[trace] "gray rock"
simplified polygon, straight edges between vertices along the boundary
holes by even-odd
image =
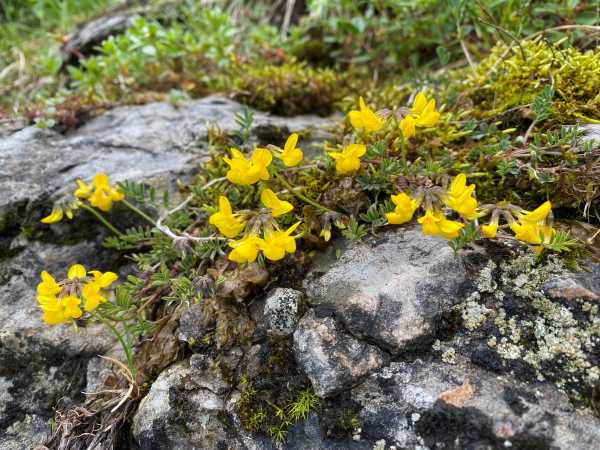
[[[385,353],[376,347],[361,341],[346,333],[334,319],[330,317],[318,318],[312,310],[302,318],[294,335],[294,353],[298,364],[306,374],[311,382],[316,395],[323,397],[330,396],[350,387],[358,382],[365,376],[384,365],[388,359]]]
[[[176,107],[167,103],[154,103],[138,106],[126,106],[113,109],[97,117],[65,136],[49,130],[26,127],[0,140],[0,230],[16,230],[24,224],[36,224],[38,219],[50,211],[51,203],[73,192],[77,177],[89,181],[96,172],[106,172],[112,181],[139,180],[161,187],[170,186],[176,177],[192,174],[200,161],[207,156],[209,127],[216,125],[227,134],[238,128],[234,117],[243,107],[239,104],[216,95],[182,103]],[[260,143],[261,137],[285,139],[287,133],[325,127],[331,121],[315,116],[300,116],[293,118],[274,117],[260,112],[255,112],[251,139]],[[300,143],[307,148],[311,147],[310,139]],[[284,142],[267,142],[280,145]]]
[[[21,420],[14,422],[8,427],[0,432],[0,448],[3,450],[21,450],[38,449],[37,445],[44,439],[48,432],[48,426],[46,420],[42,417],[34,414],[32,415],[27,414]]]
[[[412,226],[383,234],[375,241],[353,244],[344,249],[339,259],[316,270],[305,282],[308,302],[313,305],[332,308],[337,316],[354,336],[370,340],[395,353],[402,351],[410,344],[430,337],[434,332],[440,315],[460,300],[461,288],[466,279],[466,273],[461,259],[455,256],[445,240],[423,235],[418,227]]]
[[[30,416],[45,422],[53,415],[53,407],[60,402],[67,405],[80,397],[85,385],[84,376],[88,360],[106,352],[113,344],[113,338],[100,326],[83,327],[78,330],[67,326],[49,326],[42,323],[36,300],[36,286],[39,281],[39,273],[45,269],[57,274],[64,273],[69,264],[80,262],[90,267],[105,269],[106,255],[98,251],[94,243],[84,242],[69,247],[34,241],[22,241],[23,248],[15,249],[16,255],[12,258],[0,261],[0,382],[5,388],[0,390],[0,442],[5,428],[17,427]]]
[[[133,420],[132,433],[141,450],[147,450],[160,448],[166,450],[208,450],[226,447],[234,449],[241,448],[238,441],[218,415],[225,413],[225,404],[222,398],[210,390],[197,387],[190,380],[190,370],[188,360],[173,366],[163,372],[154,382],[147,396],[143,399]]]
[[[298,307],[303,294],[299,291],[287,288],[277,288],[268,294],[264,307],[264,319],[268,334],[276,336],[288,336],[294,332],[298,322]]]
[[[399,448],[490,449],[510,448],[563,449],[592,449],[596,447],[600,433],[600,421],[593,417],[576,414],[565,396],[549,384],[527,385],[508,377],[498,377],[475,367],[463,360],[454,365],[417,360],[412,363],[394,363],[373,374],[361,385],[352,390],[352,399],[362,406],[359,417],[363,434],[373,439],[384,439],[388,445]]]
[[[101,270],[117,270],[115,255],[102,249],[99,244],[106,234],[105,230],[82,211],[78,212],[75,219],[50,226],[39,224],[39,219],[49,213],[53,204],[71,196],[77,177],[89,181],[96,172],[105,171],[113,182],[129,179],[143,182],[159,188],[172,189],[176,179],[191,176],[207,155],[209,128],[216,124],[225,134],[237,129],[235,115],[243,106],[229,100],[215,96],[182,103],[178,108],[164,102],[122,107],[108,111],[65,135],[18,123],[9,124],[0,130],[0,384],[7,387],[0,394],[0,443],[5,438],[7,429],[33,417],[45,421],[51,417],[59,398],[64,406],[81,399],[81,391],[86,390],[84,375],[88,369],[91,376],[106,374],[101,363],[96,361],[88,367],[89,360],[112,349],[113,340],[101,327],[91,326],[75,330],[67,326],[51,327],[42,324],[36,302],[36,287],[42,269],[60,276],[75,262]],[[313,125],[320,127],[329,123],[326,119],[310,116],[283,119],[255,111],[251,140],[258,143],[270,132],[283,142],[268,142],[282,145],[288,132],[305,130]],[[124,220],[117,204],[111,219],[117,223]],[[98,384],[90,383],[89,390],[97,390]],[[302,145],[309,146],[309,139],[303,139]]]

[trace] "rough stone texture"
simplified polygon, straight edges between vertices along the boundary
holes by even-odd
[[[462,360],[453,365],[437,362],[417,360],[411,363],[394,363],[372,375],[361,385],[352,390],[351,396],[362,408],[359,414],[363,437],[385,439],[387,445],[399,448],[482,449],[595,449],[600,435],[600,420],[575,413],[566,396],[547,384],[527,385],[509,377],[497,377]],[[461,397],[464,380],[469,380],[472,390]],[[453,397],[460,400],[453,403]]]
[[[234,117],[243,107],[239,104],[216,95],[183,103],[176,107],[166,103],[152,103],[140,106],[128,106],[116,108],[105,113],[65,136],[49,130],[27,127],[13,133],[0,141],[0,231],[17,229],[22,223],[32,224],[50,211],[51,201],[59,199],[74,189],[77,177],[88,181],[97,172],[102,171],[108,174],[112,181],[140,180],[166,187],[176,177],[192,173],[207,154],[209,127],[216,124],[225,133],[238,129]],[[288,132],[326,126],[330,121],[314,116],[300,116],[293,118],[274,117],[255,111],[252,133],[253,139],[259,142],[266,138],[280,138],[282,146]],[[303,146],[310,148],[310,141],[304,141]]]
[[[19,245],[14,247],[16,254],[12,259],[0,260],[0,385],[0,442],[20,430],[31,429],[28,433],[19,434],[25,441],[15,441],[16,448],[23,448],[34,435],[39,439],[47,429],[37,425],[46,422],[52,414],[52,408],[60,401],[65,405],[79,398],[86,382],[78,374],[85,373],[87,360],[105,352],[112,345],[112,338],[106,335],[101,327],[94,326],[80,329],[77,333],[72,327],[49,327],[42,323],[35,299],[35,287],[39,280],[40,271],[46,269],[52,272],[64,273],[65,268],[76,260],[93,267],[103,266],[107,255],[99,252],[95,244],[86,241],[69,247],[34,241],[30,242],[19,240]]]
[[[49,327],[42,324],[36,305],[35,290],[40,271],[45,269],[57,275],[64,274],[68,266],[76,262],[101,270],[116,270],[115,254],[102,250],[99,244],[106,234],[105,230],[83,211],[79,211],[75,219],[50,226],[40,224],[39,219],[49,213],[53,203],[71,195],[77,177],[88,181],[98,171],[106,172],[112,181],[137,180],[160,188],[171,189],[176,179],[192,175],[207,154],[209,127],[214,124],[227,134],[236,129],[235,115],[243,106],[224,98],[213,96],[183,103],[177,107],[164,103],[122,107],[108,111],[65,135],[15,122],[0,129],[0,386],[6,387],[0,391],[0,448],[9,448],[7,438],[19,448],[25,448],[38,430],[37,424],[50,418],[59,399],[66,404],[78,398],[86,383],[79,374],[85,374],[88,361],[112,348],[113,342],[99,327],[83,328],[77,333],[70,327]],[[251,139],[255,142],[276,137],[283,144],[288,132],[305,130],[312,125],[321,127],[329,123],[326,119],[310,116],[283,119],[255,111]],[[111,219],[118,224],[125,219],[117,204]],[[102,374],[103,364],[94,362],[89,368],[91,374]],[[23,433],[22,441],[15,440],[16,432],[29,428],[32,433]],[[301,142],[305,148],[310,148],[310,131]]]
[[[318,418],[314,413],[290,427],[283,446],[276,445],[268,436],[254,434],[244,430],[236,413],[236,403],[240,397],[239,392],[219,389],[220,394],[203,384],[207,379],[218,375],[214,370],[216,363],[210,357],[203,355],[194,355],[190,361],[184,361],[173,366],[162,373],[154,382],[150,391],[142,401],[133,420],[132,434],[140,450],[222,450],[274,450],[284,448],[288,450],[364,450],[373,448],[368,442],[336,441],[328,439],[321,430]],[[230,357],[229,364],[236,363],[236,357]],[[200,359],[203,363],[198,365]]]
[[[269,293],[264,306],[264,319],[268,334],[276,336],[288,336],[294,332],[298,322],[298,307],[303,294],[297,290],[286,288],[278,288]]]
[[[317,317],[313,311],[309,311],[301,320],[297,330],[294,334],[294,349],[296,360],[310,380],[317,395],[323,397],[332,395],[357,383],[360,379],[387,363],[387,355],[375,346],[362,342],[343,331],[339,324],[331,317]]]
[[[452,251],[443,239],[423,235],[416,225],[381,235],[376,241],[354,244],[343,250],[340,259],[323,268],[317,268],[305,283],[308,300],[310,304],[332,308],[353,335],[373,341],[394,353],[398,353],[409,345],[427,338],[434,333],[437,321],[442,313],[460,300],[461,288],[466,279],[466,272],[460,259],[455,257]]]

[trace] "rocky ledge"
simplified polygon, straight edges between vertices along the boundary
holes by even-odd
[[[200,303],[183,311],[176,335],[186,349],[183,359],[159,374],[140,403],[123,440],[126,449],[406,449],[595,449],[600,439],[598,392],[600,351],[600,265],[591,263],[575,274],[553,259],[540,266],[525,249],[490,242],[456,256],[443,240],[423,235],[411,224],[356,242],[339,240],[314,258],[304,280],[277,281],[250,303],[236,306],[238,324],[253,331],[247,342],[231,342],[218,349],[202,343],[210,332]],[[43,438],[54,408],[79,404],[83,391],[96,391],[105,369],[96,355],[111,352],[114,344],[99,328],[51,328],[41,325],[36,308],[34,287],[42,269],[59,272],[75,261],[106,270],[122,262],[99,248],[105,233],[81,212],[74,221],[41,228],[37,223],[53,202],[65,197],[75,180],[103,170],[114,180],[131,179],[170,189],[177,178],[190,177],[207,153],[209,126],[216,121],[223,132],[232,133],[240,105],[216,96],[175,106],[159,103],[111,110],[66,135],[17,125],[0,136],[0,285],[0,449],[34,448]],[[255,112],[252,139],[259,143],[283,141],[288,132],[326,126],[328,121],[314,117],[283,119]],[[288,406],[302,397],[311,405],[295,421],[281,423]],[[128,220],[115,210],[115,221]],[[313,141],[324,137],[313,132]]]
[[[50,212],[53,203],[61,200],[73,190],[77,178],[88,180],[97,172],[106,172],[113,181],[131,180],[170,190],[176,195],[176,180],[191,178],[208,153],[208,135],[211,128],[218,126],[222,133],[231,133],[238,128],[235,118],[243,106],[222,97],[212,96],[174,106],[166,103],[121,107],[108,111],[65,135],[16,122],[0,127],[0,448],[22,450],[41,441],[56,406],[67,407],[80,401],[86,385],[86,364],[112,348],[113,341],[98,327],[74,329],[66,327],[49,327],[42,324],[37,309],[35,289],[41,270],[59,274],[76,262],[105,271],[123,264],[114,253],[102,249],[101,243],[107,232],[81,209],[74,220],[48,226],[39,224],[39,220]],[[284,140],[290,132],[303,132],[307,150],[311,151],[311,140],[321,141],[328,120],[314,116],[282,118],[255,111],[251,139],[261,144]],[[115,208],[110,220],[123,226],[132,225],[121,209]]]

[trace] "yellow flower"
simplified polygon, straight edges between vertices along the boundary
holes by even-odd
[[[231,242],[228,245],[234,249],[228,254],[228,259],[239,264],[248,263],[255,261],[258,255],[260,245],[262,241],[256,234],[249,234],[239,240]]]
[[[415,211],[419,205],[418,201],[409,197],[406,193],[402,192],[397,195],[392,195],[391,200],[396,206],[394,211],[384,214],[390,224],[402,224],[411,220]]]
[[[286,253],[294,253],[296,250],[296,244],[295,239],[299,236],[291,236],[291,233],[299,226],[300,221],[294,224],[285,231],[282,231],[278,229],[266,231],[263,239],[260,243],[260,248],[263,252],[266,258],[272,261],[277,261],[283,259]]]
[[[443,237],[447,239],[452,239],[458,236],[460,231],[464,226],[464,224],[459,222],[446,219],[441,212],[435,212],[431,210],[427,210],[424,216],[420,217],[418,221],[422,226],[423,233],[427,235],[434,235]]]
[[[271,209],[271,213],[273,217],[277,217],[286,213],[293,210],[293,205],[286,201],[279,199],[275,193],[270,189],[265,189],[261,194],[261,201],[264,206]]]
[[[260,180],[268,180],[270,177],[267,167],[272,163],[272,155],[269,150],[262,148],[257,148],[254,150],[250,160],[246,159],[244,155],[237,149],[231,147],[231,158],[225,157],[222,159],[231,167],[226,175],[227,179],[233,183],[243,185],[250,185],[254,184]]]
[[[84,310],[88,312],[94,311],[100,304],[107,301],[101,290],[110,286],[110,285],[119,278],[114,272],[108,272],[104,273],[97,271],[90,271],[94,278],[82,287],[82,295],[85,300]]]
[[[482,235],[487,238],[495,238],[497,233],[498,227],[498,223],[491,222],[490,224],[484,225],[481,226]]]
[[[400,121],[400,127],[402,134],[405,139],[408,139],[416,134],[416,122],[413,116],[409,115],[405,117]]]
[[[473,220],[481,215],[478,209],[478,205],[476,199],[471,196],[474,191],[476,186],[474,184],[468,185],[466,183],[466,176],[461,173],[455,177],[447,194],[446,201],[447,206],[459,213],[462,218],[469,220]]]
[[[124,194],[120,192],[114,186],[110,185],[109,179],[107,175],[103,173],[97,173],[94,177],[93,181],[94,191],[88,198],[89,203],[93,206],[105,212],[109,212],[112,208],[113,202],[121,201],[124,197]]]
[[[328,155],[336,161],[336,169],[337,173],[342,174],[353,172],[357,171],[360,167],[360,157],[366,153],[366,146],[362,144],[349,144],[340,152],[329,152]]]
[[[415,115],[415,124],[419,127],[430,127],[434,125],[438,122],[440,116],[439,112],[435,111],[436,102],[433,98],[428,101],[424,93],[419,92],[415,98],[411,112]]]
[[[348,113],[349,120],[354,128],[364,129],[370,132],[377,132],[383,125],[385,121],[378,116],[370,109],[365,104],[363,97],[359,97],[359,110],[353,110]]]
[[[87,274],[86,270],[84,266],[80,264],[75,264],[69,267],[67,274],[67,278],[70,280],[81,279],[85,278]]]
[[[41,274],[42,281],[37,285],[37,292],[38,296],[48,297],[52,297],[58,295],[61,291],[61,287],[56,281],[47,271],[43,271]]]
[[[64,322],[67,320],[64,314],[64,309],[62,305],[60,300],[54,297],[39,297],[38,302],[39,306],[43,313],[42,316],[42,320],[49,325],[56,325]]]
[[[61,221],[63,217],[63,212],[62,208],[53,208],[51,213],[47,216],[42,219],[41,218],[41,223],[48,224],[49,224],[55,223]]]
[[[217,227],[220,233],[229,238],[233,238],[239,234],[244,228],[247,222],[239,220],[232,212],[232,209],[229,200],[224,196],[219,196],[219,211],[213,214],[209,218],[209,223]]]
[[[69,322],[74,319],[80,318],[83,314],[81,307],[82,299],[85,299],[84,311],[90,312],[96,309],[100,303],[107,301],[101,290],[110,286],[119,277],[113,272],[87,271],[81,264],[74,264],[68,269],[67,278],[59,284],[52,276],[45,271],[41,273],[41,282],[37,285],[38,304],[43,313],[42,318],[47,324],[54,325]]]
[[[92,189],[93,191],[93,185],[88,184],[84,183],[81,179],[77,179],[76,182],[79,188],[74,191],[74,195],[79,198],[88,198],[91,194]]]
[[[68,296],[60,299],[61,306],[63,307],[63,314],[65,319],[68,320],[78,318],[82,316],[82,311],[79,306],[81,303],[81,299],[75,296]]]
[[[541,205],[533,211],[519,214],[519,221],[524,224],[534,224],[545,221],[548,215],[550,214],[552,206],[550,201],[546,201]]]
[[[288,138],[285,143],[283,151],[278,157],[283,161],[284,165],[288,167],[292,167],[298,165],[302,161],[303,157],[303,153],[301,149],[296,147],[298,139],[298,134],[292,133]]]
[[[542,223],[524,223],[513,222],[509,226],[515,234],[516,239],[534,245],[539,245],[547,242],[553,233],[553,228]]]

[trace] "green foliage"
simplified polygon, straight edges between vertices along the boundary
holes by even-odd
[[[250,135],[250,130],[252,126],[253,122],[253,113],[246,105],[240,112],[236,113],[235,117],[235,121],[238,126],[238,130],[235,131],[235,135],[240,139],[242,145],[244,145],[248,142]]]
[[[554,96],[554,88],[550,85],[546,85],[540,94],[535,97],[532,103],[532,109],[535,115],[535,119],[539,122],[545,120],[550,114],[550,109],[552,105],[552,100]]]
[[[368,233],[366,229],[365,225],[358,222],[355,217],[351,216],[349,219],[348,224],[346,229],[342,230],[342,235],[348,239],[358,241],[365,237]]]
[[[566,252],[570,252],[578,246],[578,241],[572,238],[568,232],[559,231],[555,230],[552,234],[548,242],[544,244],[544,248],[553,252],[560,253]]]
[[[287,414],[292,422],[296,422],[301,419],[306,419],[309,413],[318,407],[320,402],[318,398],[309,388],[300,392],[296,400],[287,407]]]
[[[460,249],[467,247],[471,243],[480,238],[480,236],[474,223],[475,222],[468,222],[460,231],[459,236],[449,241],[449,245],[453,250],[456,255]]]
[[[130,96],[140,90],[149,89],[166,92],[174,88],[184,87],[184,92],[201,93],[209,85],[214,82],[213,78],[218,69],[226,68],[229,64],[229,55],[233,48],[233,35],[235,31],[231,25],[228,16],[217,9],[200,8],[192,15],[186,15],[187,20],[181,24],[175,23],[166,26],[157,21],[147,20],[141,17],[134,20],[131,27],[122,35],[110,37],[99,46],[100,55],[83,60],[80,67],[69,67],[69,73],[74,85],[83,95],[99,99],[114,99]]]
[[[499,39],[509,43],[540,30],[565,23],[598,24],[600,19],[593,1],[576,1],[576,9],[572,0],[555,1],[551,2],[511,0],[506,1],[482,0],[476,2],[463,0],[424,0],[405,2],[390,0],[377,1],[313,0],[308,3],[309,15],[303,18],[300,25],[292,29],[287,46],[296,57],[319,63],[353,66],[368,64],[370,72],[391,74],[408,64],[415,74],[424,67],[429,68],[447,64],[465,58],[464,45],[472,55],[479,55],[494,45]],[[586,39],[580,34],[574,33],[570,38],[575,42],[579,39]]]

